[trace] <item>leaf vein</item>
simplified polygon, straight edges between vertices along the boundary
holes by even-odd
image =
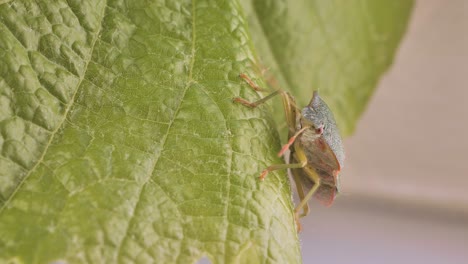
[[[180,110],[187,92],[189,88],[193,81],[193,70],[195,59],[195,54],[196,50],[195,46],[196,38],[196,31],[195,25],[196,21],[195,16],[195,0],[192,0],[192,34],[191,55],[191,59],[189,68],[189,72],[187,81],[175,111],[171,119],[161,144],[161,150],[153,163],[145,181],[142,185],[139,191],[137,200],[133,211],[131,217],[125,230],[124,236],[118,246],[117,251],[117,257],[116,262],[118,263],[121,258],[122,251],[122,247],[128,237],[130,229],[132,225],[136,218],[136,212],[141,203],[141,199],[145,189],[149,182],[155,182],[151,180],[151,176],[154,172],[161,157],[165,147],[167,140],[168,136]]]
[[[4,203],[0,209],[0,216],[5,208],[6,208],[18,191],[26,181],[35,169],[43,160],[49,148],[50,147],[55,136],[62,127],[66,120],[71,108],[74,104],[75,98],[81,85],[81,83],[84,79],[89,63],[92,59],[93,51],[99,35],[102,29],[102,26],[106,11],[107,7],[107,2],[103,9],[99,28],[95,34],[95,38],[91,46],[89,57],[87,61],[84,69],[84,73],[76,87],[75,91],[71,99],[69,104],[66,108],[62,119],[58,125],[57,125],[56,129],[52,131],[49,139],[42,153],[42,154],[31,169],[26,175],[19,183],[14,191]]]

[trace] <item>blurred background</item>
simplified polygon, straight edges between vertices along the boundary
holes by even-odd
[[[417,1],[407,33],[401,44],[393,65],[381,81],[363,117],[359,122],[354,135],[344,141],[347,154],[346,166],[341,176],[341,194],[332,207],[326,208],[315,202],[311,202],[312,211],[308,217],[302,219],[304,230],[300,233],[304,263],[468,263],[468,10],[468,0],[425,0]]]

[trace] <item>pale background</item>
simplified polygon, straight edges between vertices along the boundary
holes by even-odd
[[[359,122],[355,135],[345,141],[347,156],[345,168],[341,176],[342,193],[331,208],[325,208],[313,203],[311,214],[302,220],[304,231],[300,234],[304,263],[412,263],[468,263],[468,10],[468,0],[419,0],[416,4],[407,33],[400,46],[394,64],[381,81],[363,117]]]

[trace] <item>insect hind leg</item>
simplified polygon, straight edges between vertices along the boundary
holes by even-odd
[[[295,209],[295,213],[298,217],[302,217],[306,216],[309,212],[309,208],[307,203],[312,197],[316,192],[320,186],[321,181],[319,176],[318,175],[315,171],[315,170],[305,167],[304,170],[306,170],[308,175],[312,180],[314,183],[313,187],[309,190],[309,191],[303,198]],[[299,212],[302,210],[300,209],[304,209],[303,213],[299,215]]]
[[[318,189],[321,183],[321,179],[314,169],[309,167],[310,166],[306,166],[302,168],[303,172],[299,171],[293,172],[294,179],[298,188],[298,193],[301,200],[294,210],[294,214],[298,232],[302,229],[298,218],[305,216],[309,213],[309,209],[308,202],[312,197]],[[304,151],[296,142],[295,147],[294,159],[302,163],[307,163],[307,158]],[[301,177],[307,177],[314,182],[313,186],[306,195],[304,195],[303,184]],[[306,175],[300,175],[299,173],[302,173]],[[299,213],[303,210],[302,214]]]

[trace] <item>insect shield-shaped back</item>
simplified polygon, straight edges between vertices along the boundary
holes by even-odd
[[[338,191],[338,176],[340,171],[343,166],[344,158],[344,151],[340,134],[335,121],[333,114],[323,100],[319,96],[317,91],[315,91],[309,105],[303,108],[300,123],[301,127],[307,126],[311,126],[311,129],[302,135],[300,140],[308,160],[308,166],[315,169],[321,180],[320,186],[314,195],[318,200],[327,205],[332,203]],[[307,187],[313,187],[313,182],[309,180],[309,182],[305,182]]]

